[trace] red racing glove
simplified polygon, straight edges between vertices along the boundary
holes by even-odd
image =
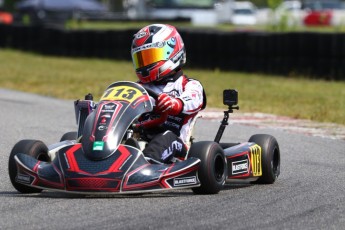
[[[157,107],[158,111],[162,112],[162,113],[166,112],[171,115],[177,115],[181,112],[183,108],[183,104],[181,100],[176,98],[171,97],[167,94],[165,93],[163,93],[159,95],[157,101]]]

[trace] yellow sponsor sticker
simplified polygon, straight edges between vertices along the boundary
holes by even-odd
[[[251,160],[251,164],[253,175],[254,176],[262,176],[262,168],[261,147],[259,145],[255,144],[254,146],[250,147]]]
[[[117,86],[107,89],[104,93],[101,98],[101,100],[122,100],[126,101],[131,102],[135,101],[136,99],[143,95],[143,93],[139,90],[136,88],[129,86],[125,86],[121,85],[123,86]]]

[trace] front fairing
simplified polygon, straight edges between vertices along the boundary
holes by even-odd
[[[183,161],[168,165],[162,164],[150,164],[139,149],[121,143],[124,135],[134,120],[144,113],[152,111],[152,104],[146,91],[142,86],[131,82],[118,82],[109,86],[103,95],[96,109],[90,114],[85,122],[81,142],[64,142],[54,146],[56,155],[52,162],[43,162],[24,153],[18,153],[14,156],[17,166],[16,182],[31,187],[77,193],[133,193],[174,189],[188,188],[200,186],[200,182],[198,178],[198,169],[201,161],[196,158],[189,158]]]
[[[97,108],[86,119],[81,143],[84,152],[87,157],[94,160],[100,160],[108,157],[113,154],[121,142],[127,130],[136,118],[138,118],[141,114],[152,111],[153,107],[147,92],[141,85],[131,82],[116,82],[109,86],[102,96]]]
[[[201,185],[198,176],[198,171],[200,160],[196,158],[189,158],[183,161],[168,165],[162,164],[151,164],[147,162],[140,150],[130,146],[120,144],[113,154],[107,158],[102,160],[92,160],[85,156],[80,142],[63,147],[59,150],[55,159],[51,162],[43,162],[23,153],[18,153],[15,157],[18,171],[16,179],[18,183],[37,188],[58,190],[67,192],[95,194],[100,193],[130,193],[147,192],[195,187]]]

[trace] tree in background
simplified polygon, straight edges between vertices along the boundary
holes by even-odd
[[[267,3],[268,0],[252,0],[251,2],[255,5],[260,8],[261,7],[267,7],[268,4]]]
[[[268,7],[274,11],[283,1],[284,0],[267,0],[267,3]]]

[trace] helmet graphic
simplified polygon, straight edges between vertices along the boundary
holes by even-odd
[[[176,28],[170,25],[158,24],[153,24],[145,27],[138,31],[134,36],[131,49],[132,60],[135,70],[140,82],[145,83],[156,81],[158,81],[175,73],[175,71],[184,65],[186,61],[186,54],[183,41]]]

